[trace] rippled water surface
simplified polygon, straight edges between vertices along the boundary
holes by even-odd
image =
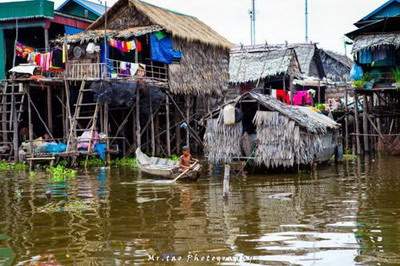
[[[321,167],[316,173],[260,175],[243,178],[232,178],[230,198],[225,202],[222,198],[222,182],[220,177],[204,177],[195,183],[166,184],[162,182],[150,182],[148,177],[142,177],[128,169],[97,169],[87,174],[82,173],[75,179],[60,183],[52,182],[46,173],[31,175],[24,173],[0,172],[0,265],[28,265],[33,261],[51,261],[47,265],[139,265],[144,264],[153,265],[176,264],[180,265],[221,264],[228,265],[275,265],[400,265],[400,158],[383,158],[367,163],[347,162],[342,165]]]

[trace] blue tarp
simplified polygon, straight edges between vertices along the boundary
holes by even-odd
[[[98,154],[100,158],[104,161],[106,157],[106,144],[102,143],[99,143],[94,146],[94,151]]]
[[[61,153],[66,151],[67,145],[63,143],[48,143],[43,147],[43,151],[47,153],[56,154]]]
[[[85,30],[81,29],[65,25],[64,27],[65,29],[65,34],[69,35],[73,35],[81,32]]]
[[[182,56],[182,52],[173,49],[173,45],[171,37],[167,36],[161,39],[158,39],[156,34],[152,33],[150,37],[151,55],[151,57],[152,61],[159,62],[167,64],[171,64],[174,60],[180,60]]]

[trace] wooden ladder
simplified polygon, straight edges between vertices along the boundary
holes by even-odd
[[[21,84],[10,83],[4,82],[6,83],[1,84],[0,97],[0,108],[1,112],[0,119],[0,157],[5,157],[8,159],[12,159],[12,155],[14,155],[14,131],[17,130],[16,134],[19,134],[18,129],[18,125],[21,121],[21,116],[23,112],[24,103],[25,99],[25,91],[20,89]],[[15,126],[14,122],[14,114],[17,123]],[[7,150],[7,152],[3,151]]]
[[[92,153],[93,145],[93,135],[96,127],[99,110],[99,103],[89,100],[84,96],[89,95],[89,99],[93,99],[91,93],[93,90],[89,89],[85,89],[86,82],[82,81],[77,100],[73,117],[71,123],[70,131],[68,136],[67,145],[67,152],[77,152],[78,137],[78,133],[82,134],[88,130],[90,138],[88,140],[89,143],[87,152],[90,154]]]

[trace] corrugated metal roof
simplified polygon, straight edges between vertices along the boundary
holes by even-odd
[[[0,21],[3,21],[19,19],[44,18],[54,18],[54,3],[50,1],[44,0],[37,0],[35,1],[26,1],[10,2],[0,3]]]
[[[60,11],[64,6],[70,2],[74,2],[78,4],[92,12],[99,16],[103,15],[105,11],[105,6],[100,4],[96,3],[86,0],[67,0],[61,4],[57,9],[57,11]]]

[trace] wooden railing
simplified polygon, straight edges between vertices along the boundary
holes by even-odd
[[[138,65],[133,63],[115,60],[108,59],[106,63],[83,63],[71,62],[66,64],[65,77],[70,80],[84,80],[82,79],[90,80],[113,79],[129,79],[136,80],[139,76],[138,68],[144,68],[144,77],[142,76],[140,77],[145,79],[152,80],[158,82],[168,82],[168,66],[157,66],[152,63],[146,65],[142,64]]]

